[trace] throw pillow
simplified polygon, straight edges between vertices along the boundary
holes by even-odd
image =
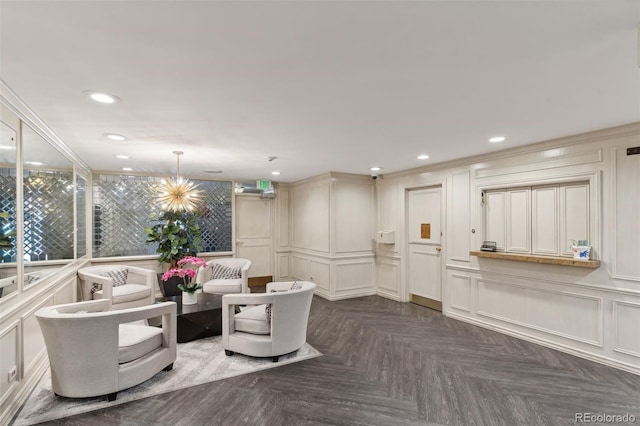
[[[302,289],[302,285],[296,281],[295,280],[290,289],[291,290],[297,290]]]
[[[271,324],[272,312],[272,304],[268,304],[265,306],[265,310],[267,322],[269,324]],[[272,293],[275,292],[287,291],[285,290],[277,290],[273,289],[269,291]]]
[[[271,324],[272,310],[272,304],[267,304],[265,308],[266,318],[268,324]]]
[[[112,278],[113,282],[113,287],[125,285],[127,280],[128,274],[128,269],[123,269],[119,270],[114,270],[105,272],[100,274],[102,276]],[[102,290],[102,284],[98,283],[93,283],[91,291],[92,294],[98,291]]]
[[[225,266],[217,263],[214,263],[212,267],[212,279],[237,279],[241,278],[241,268],[239,267],[234,268]]]

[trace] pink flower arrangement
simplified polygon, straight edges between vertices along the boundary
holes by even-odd
[[[162,275],[162,280],[166,281],[173,276],[177,276],[183,279],[183,284],[179,284],[178,288],[184,292],[193,293],[202,287],[201,285],[192,281],[195,277],[197,273],[197,268],[201,267],[206,265],[206,260],[192,256],[188,256],[177,261],[177,266],[182,266],[188,264],[194,266],[191,268],[175,267],[170,269]]]

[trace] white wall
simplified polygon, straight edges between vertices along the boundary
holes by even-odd
[[[407,301],[406,269],[405,196],[406,189],[444,182],[447,196],[443,275],[443,313],[448,316],[497,330],[640,374],[640,225],[640,155],[626,156],[626,148],[640,145],[640,123],[561,139],[481,157],[387,175],[377,181],[378,200],[377,211],[378,228],[396,230],[398,244],[377,246],[377,294],[397,300]],[[480,195],[483,189],[573,181],[590,181],[591,241],[596,258],[603,261],[599,269],[591,269],[478,258],[469,255],[469,251],[479,249],[485,232]]]
[[[290,229],[286,236],[290,243],[289,251],[276,252],[278,276],[280,280],[289,278],[314,281],[317,286],[316,293],[331,300],[375,294],[375,260],[373,240],[374,232],[374,186],[372,180],[367,176],[331,173],[302,181],[291,185],[288,191],[290,195],[288,202],[282,199],[280,210],[280,223],[284,223],[283,214],[288,216]],[[285,235],[281,224],[279,241],[274,245],[283,249]],[[278,197],[282,198],[286,191],[281,191]],[[282,274],[286,268],[289,276]]]

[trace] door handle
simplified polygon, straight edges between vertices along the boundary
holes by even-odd
[[[436,247],[436,250],[439,254],[441,252],[442,248],[440,247]]]

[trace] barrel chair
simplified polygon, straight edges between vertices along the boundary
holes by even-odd
[[[222,296],[222,324],[223,346],[227,355],[232,355],[237,352],[246,355],[257,357],[271,357],[274,362],[278,362],[280,356],[296,351],[303,346],[306,341],[307,326],[311,303],[316,285],[311,282],[300,281],[294,282],[268,282],[266,293],[239,294],[227,294]],[[248,307],[237,314],[235,305],[244,305]]]
[[[146,381],[161,371],[170,371],[176,358],[176,302],[168,302],[117,310],[110,310],[110,300],[102,299],[40,308],[35,315],[42,331],[49,359],[53,392],[59,396],[75,398],[106,396],[109,401],[115,400],[118,392]],[[162,328],[144,325],[143,319],[162,317]]]
[[[137,267],[124,265],[101,265],[82,268],[78,271],[80,282],[82,300],[106,299],[111,301],[113,309],[122,309],[147,305],[155,303],[155,286],[157,279],[155,271]]]
[[[200,268],[196,277],[196,282],[202,285],[202,291],[205,293],[219,294],[240,293],[249,293],[248,280],[248,272],[251,267],[251,261],[243,258],[219,258],[207,262],[206,265]]]

